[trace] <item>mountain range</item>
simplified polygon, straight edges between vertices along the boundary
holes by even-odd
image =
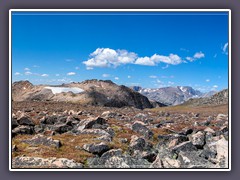
[[[58,85],[59,86],[53,85],[34,85],[28,81],[20,81],[12,83],[12,101],[44,101],[67,102],[80,103],[78,104],[112,107],[134,107],[140,109],[177,105],[187,102],[198,104],[206,104],[214,102],[216,104],[215,100],[211,99],[207,100],[212,97],[217,93],[215,91],[211,91],[207,93],[203,93],[188,86],[183,86],[169,87],[150,89],[152,88],[144,88],[137,86],[129,87],[122,85],[118,85],[109,80],[101,80],[93,79],[91,80],[86,80],[82,82],[74,82],[66,84]],[[226,95],[221,95],[220,102],[226,102]]]
[[[176,105],[181,104],[190,99],[193,98],[209,97],[216,93],[216,91],[212,91],[205,93],[199,92],[201,91],[196,90],[189,86],[179,86],[173,87],[153,88],[143,88],[139,86],[132,86],[130,88],[138,92],[152,100],[157,101],[166,105]]]

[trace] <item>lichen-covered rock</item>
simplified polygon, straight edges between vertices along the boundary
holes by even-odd
[[[23,125],[19,126],[13,129],[12,132],[12,137],[16,136],[18,134],[33,134],[34,132],[33,128],[29,126],[26,126]]]
[[[201,152],[196,151],[186,152],[181,151],[178,155],[178,159],[181,163],[181,167],[184,168],[214,168],[215,166],[214,164],[202,157],[200,155]]]
[[[106,152],[100,157],[90,158],[88,158],[87,163],[88,167],[91,168],[149,168],[151,164],[147,160],[143,159],[135,158],[127,154],[123,154],[121,149],[114,149]]]
[[[143,151],[145,147],[146,142],[144,138],[141,138],[135,135],[133,135],[132,137],[131,135],[131,140],[129,146],[130,149],[134,150],[138,150]]]
[[[190,139],[193,145],[196,146],[196,147],[201,149],[201,147],[202,149],[205,143],[205,133],[200,131],[196,133],[191,136]]]
[[[98,124],[102,125],[106,123],[106,120],[100,117],[96,117],[98,118],[89,118],[85,120],[80,121],[80,122],[77,128],[77,131],[80,131],[85,129],[89,129],[93,127],[93,125]]]
[[[28,118],[30,117],[24,116],[22,117],[18,119],[17,118],[17,123],[20,125],[33,126],[36,124],[31,120],[33,119]]]
[[[197,149],[192,143],[191,141],[188,141],[184,142],[178,145],[173,147],[172,150],[174,152],[179,153],[181,151],[187,152],[192,151],[196,151]]]
[[[83,168],[83,165],[80,163],[75,162],[74,160],[70,160],[65,158],[45,158],[47,159],[36,157],[25,157],[19,156],[21,157],[17,157],[13,158],[12,163],[12,168]]]
[[[101,143],[85,144],[83,145],[83,149],[93,154],[97,154],[101,156],[104,152],[108,151],[110,148],[106,143],[102,142]]]
[[[58,140],[54,140],[50,137],[48,137],[41,135],[37,135],[32,138],[33,139],[24,140],[21,142],[27,143],[33,145],[39,145],[52,146],[58,148],[60,148],[62,145],[60,141]]]
[[[149,139],[153,137],[153,132],[145,126],[143,122],[139,121],[135,121],[132,125],[132,130],[142,135],[146,138]]]

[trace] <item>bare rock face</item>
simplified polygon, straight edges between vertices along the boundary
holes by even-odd
[[[15,168],[83,168],[83,165],[80,163],[75,162],[74,160],[70,160],[65,158],[45,158],[47,159],[36,157],[20,157],[13,158],[12,163],[12,167]]]

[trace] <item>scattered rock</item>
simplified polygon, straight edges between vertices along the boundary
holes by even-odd
[[[143,151],[146,143],[145,141],[146,140],[135,135],[133,135],[132,137],[131,135],[131,140],[129,145],[130,149]]]
[[[146,138],[149,139],[153,137],[153,132],[146,127],[141,121],[135,121],[132,126],[132,130],[142,135]]]
[[[17,118],[17,123],[20,125],[33,126],[36,124],[28,117],[24,116],[22,117],[18,119]]]
[[[34,132],[33,128],[29,126],[26,126],[23,125],[19,126],[13,129],[12,132],[12,137],[16,136],[18,134],[33,134]]]
[[[184,142],[172,148],[172,151],[178,153],[181,151],[187,152],[192,151],[196,151],[197,149],[192,143],[191,141],[188,141]]]
[[[60,148],[62,145],[60,141],[58,140],[54,140],[50,137],[46,137],[42,135],[37,135],[35,136],[31,139],[27,140],[23,140],[22,142],[30,144],[35,146],[38,145],[52,146],[58,148]]]
[[[190,140],[194,146],[195,146],[200,149],[203,148],[203,147],[205,143],[205,133],[200,131],[190,136]]]
[[[99,158],[88,158],[87,163],[87,164],[89,167],[90,168],[149,168],[151,164],[146,160],[144,159],[140,159],[132,157],[131,156],[127,154],[123,154],[121,149],[114,149],[106,152]]]
[[[98,124],[102,125],[106,123],[105,119],[101,118],[102,117],[99,117],[95,118],[88,118],[90,119],[80,121],[79,126],[78,124],[77,130],[80,131],[84,129],[88,129],[92,128],[93,125]]]
[[[93,154],[96,154],[101,156],[102,154],[110,149],[110,147],[106,144],[102,142],[101,143],[85,144],[83,145],[83,149]]]
[[[20,156],[20,157],[13,158],[12,163],[12,167],[15,168],[83,168],[83,165],[80,163],[75,162],[74,160],[70,160],[65,158],[45,158],[47,159],[36,157],[24,157]]]

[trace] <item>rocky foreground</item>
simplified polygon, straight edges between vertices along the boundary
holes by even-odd
[[[187,107],[183,106],[155,108],[142,110],[128,107],[118,108],[91,106],[84,106],[76,104],[60,102],[13,102],[12,106],[12,168],[228,168],[228,109],[227,105],[222,105],[211,107]]]

